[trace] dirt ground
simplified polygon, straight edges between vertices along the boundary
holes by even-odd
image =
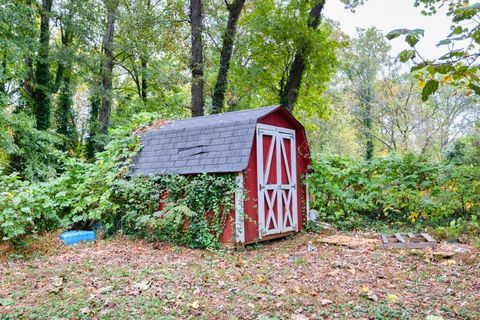
[[[350,246],[340,246],[319,242],[325,236],[313,234],[300,234],[296,237],[248,247],[242,251],[222,251],[192,250],[165,244],[155,244],[118,238],[66,248],[55,240],[56,250],[47,255],[32,255],[25,257],[5,253],[0,267],[0,319],[279,319],[480,319],[480,265],[479,250],[470,248],[447,259],[434,256],[429,250],[386,250],[378,246],[376,241],[361,242],[366,236],[362,236]]]

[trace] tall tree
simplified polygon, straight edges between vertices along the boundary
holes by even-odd
[[[388,52],[390,48],[384,39],[382,33],[373,27],[366,30],[359,30],[359,37],[353,41],[354,56],[352,58],[352,64],[348,71],[349,76],[353,90],[355,95],[359,118],[361,122],[363,130],[365,145],[364,157],[368,160],[372,158],[374,153],[373,116],[375,100],[375,84],[378,78],[378,74],[382,67],[387,65],[389,62]]]
[[[280,93],[280,102],[285,108],[291,112],[293,111],[295,103],[297,99],[303,76],[305,72],[310,54],[311,48],[311,44],[307,41],[300,43],[300,44],[296,51],[294,60],[285,78],[281,78]],[[307,24],[308,28],[313,32],[318,28],[321,20],[321,14],[325,4],[325,0],[318,0],[310,11],[309,18]]]
[[[254,0],[245,3],[245,13],[239,20],[235,50],[229,75],[230,79],[227,94],[227,105],[230,110],[270,104],[278,104],[280,100],[279,92],[286,92],[286,83],[290,76],[293,64],[299,48],[308,47],[308,55],[302,75],[302,81],[297,83],[299,87],[297,94],[295,107],[303,112],[320,115],[325,113],[327,104],[323,94],[329,81],[338,64],[336,56],[341,37],[329,23],[318,24],[316,31],[308,26],[312,24],[310,16],[312,9],[318,0],[281,1],[273,0]]]
[[[50,25],[50,21],[52,14],[52,10],[53,0],[42,0],[39,12],[40,14],[40,29],[38,45],[38,49],[36,56],[30,55],[25,58],[25,63],[27,70],[26,74],[27,76],[23,83],[25,91],[33,101],[33,109],[36,121],[36,127],[40,130],[45,130],[49,128],[51,124],[51,95],[57,92],[60,87],[65,69],[64,61],[58,60],[57,69],[53,78],[50,72],[51,65],[50,48],[50,42],[51,36]],[[34,19],[30,11],[27,18],[33,23]],[[30,1],[26,1],[28,6],[32,6],[34,4]],[[35,60],[35,69],[33,66]]]
[[[38,129],[45,130],[50,127],[50,119],[51,107],[50,96],[51,92],[49,87],[51,78],[49,67],[50,67],[49,59],[50,37],[50,17],[53,0],[42,0],[42,4],[40,10],[40,28],[39,47],[35,73],[35,85],[34,92],[35,108],[36,124]]]
[[[104,135],[107,134],[110,120],[110,116],[112,108],[112,84],[114,61],[113,45],[114,39],[114,34],[117,11],[119,3],[118,0],[106,0],[106,5],[107,13],[105,31],[102,49],[104,56],[104,61],[102,71],[102,100],[99,117],[100,125],[99,132]]]
[[[226,89],[227,88],[228,74],[233,51],[233,47],[236,33],[237,23],[245,3],[245,0],[235,0],[231,3],[225,1],[229,13],[227,25],[223,37],[223,43],[220,58],[220,63],[216,81],[212,97],[213,113],[220,113],[224,104]]]
[[[193,117],[202,116],[204,115],[204,74],[203,51],[203,43],[202,39],[203,25],[203,5],[202,0],[190,0],[190,13],[191,35],[191,71],[192,75],[191,86],[191,109]]]
[[[66,64],[64,65],[65,69],[61,87],[60,90],[58,102],[57,119],[57,132],[61,134],[65,137],[65,142],[62,149],[66,150],[71,149],[74,145],[77,136],[72,107],[73,105],[73,100],[72,98],[74,90],[74,86],[72,83],[72,62],[69,58]],[[60,29],[62,46],[66,48],[68,47],[73,39],[73,33],[69,21]]]

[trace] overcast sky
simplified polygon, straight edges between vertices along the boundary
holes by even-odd
[[[433,16],[425,16],[420,13],[420,8],[415,8],[413,5],[414,0],[367,0],[363,6],[359,6],[353,14],[350,10],[345,9],[343,4],[338,0],[327,0],[324,10],[325,16],[339,22],[342,31],[351,36],[355,36],[357,27],[364,28],[375,26],[385,34],[394,29],[403,28],[413,29],[414,28],[425,29],[425,38],[422,39],[417,46],[421,54],[429,58],[438,57],[446,50],[437,48],[436,44],[443,39],[449,34],[451,21],[446,14],[446,10],[442,10]],[[396,56],[399,52],[408,47],[403,39],[398,38],[389,42],[392,47],[392,55]]]

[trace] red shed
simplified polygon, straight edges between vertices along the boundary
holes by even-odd
[[[170,174],[227,173],[237,173],[238,191],[235,198],[235,208],[229,217],[233,223],[227,223],[221,238],[222,242],[250,243],[283,236],[302,230],[308,208],[308,197],[306,187],[303,181],[310,163],[309,149],[304,128],[286,109],[280,106],[274,106],[175,121],[161,128],[149,131],[142,135],[143,147],[135,161],[133,175]]]

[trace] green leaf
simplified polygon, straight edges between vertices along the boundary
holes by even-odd
[[[449,38],[454,35],[458,35],[462,33],[463,32],[463,28],[460,26],[456,26],[448,36]]]
[[[480,3],[476,3],[465,7],[459,8],[455,10],[455,14],[452,20],[454,22],[458,22],[466,20],[471,19],[480,12]]]
[[[470,83],[468,87],[475,92],[476,95],[480,95],[480,86],[476,85],[477,84]]]
[[[7,306],[15,304],[14,300],[7,298],[0,298],[0,306]]]
[[[423,36],[424,36],[424,30],[422,29],[411,29],[413,30],[409,30],[408,34],[412,35]]]
[[[431,79],[429,80],[428,80],[424,87],[422,91],[422,101],[427,101],[429,96],[437,91],[439,86],[439,82],[435,80]]]
[[[422,62],[423,63],[420,63],[411,67],[410,71],[412,72],[420,70],[426,67],[427,64]]]
[[[418,43],[419,39],[420,38],[416,35],[412,34],[408,34],[405,39],[406,42],[412,47],[413,47]]]
[[[399,53],[398,57],[401,62],[407,62],[409,60],[413,59],[415,56],[415,52],[414,50],[410,50],[406,49]]]
[[[385,36],[388,40],[392,40],[402,35],[408,34],[410,30],[408,29],[396,29],[391,31]]]
[[[448,39],[444,39],[444,40],[439,41],[436,46],[438,47],[441,46],[448,45],[452,43],[452,40]]]

